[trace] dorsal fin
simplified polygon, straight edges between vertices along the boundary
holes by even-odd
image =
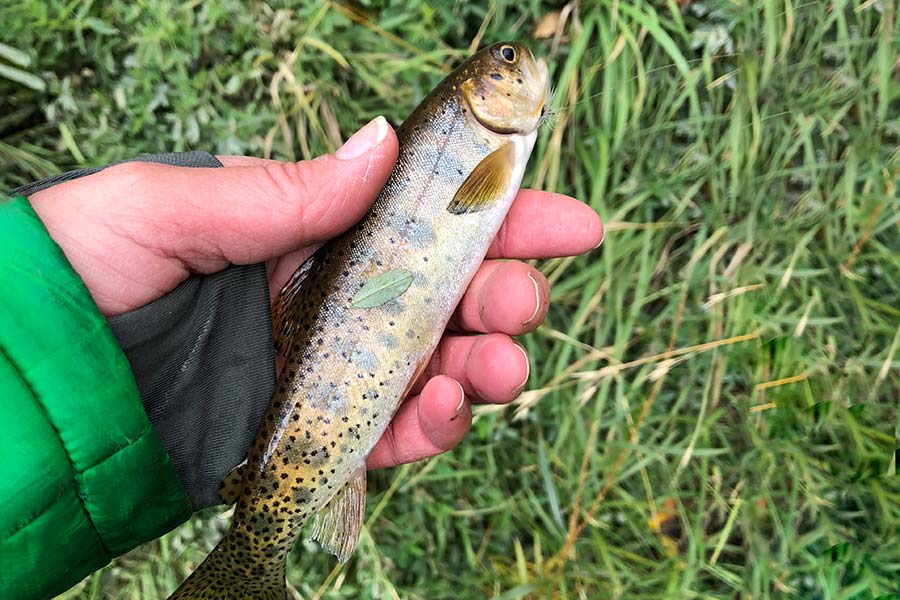
[[[448,212],[455,214],[463,214],[476,212],[490,208],[494,204],[502,199],[506,193],[512,176],[514,153],[513,143],[507,143],[487,156],[477,165],[458,190],[447,208]]]

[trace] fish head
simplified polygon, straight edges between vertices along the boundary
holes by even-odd
[[[464,78],[459,87],[463,101],[468,107],[473,117],[480,125],[497,134],[506,135],[512,134],[529,135],[538,128],[549,96],[547,63],[542,59],[536,60],[529,48],[520,44],[509,42],[501,42],[483,49],[473,56],[462,71]]]

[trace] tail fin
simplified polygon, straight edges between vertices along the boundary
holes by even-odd
[[[213,550],[192,574],[169,596],[168,600],[287,600],[287,592],[284,560],[278,564],[269,564],[262,569],[258,562],[242,563],[239,556],[231,549],[227,535]]]

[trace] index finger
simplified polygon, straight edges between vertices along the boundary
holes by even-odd
[[[519,191],[504,222],[487,254],[488,258],[533,259],[578,255],[599,246],[604,236],[604,229],[599,216],[592,208],[573,198],[561,194],[524,189]]]

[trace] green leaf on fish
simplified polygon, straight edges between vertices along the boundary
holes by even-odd
[[[353,298],[351,303],[354,308],[372,308],[380,306],[402,295],[411,285],[413,278],[411,271],[403,269],[395,269],[383,273],[366,282]]]

